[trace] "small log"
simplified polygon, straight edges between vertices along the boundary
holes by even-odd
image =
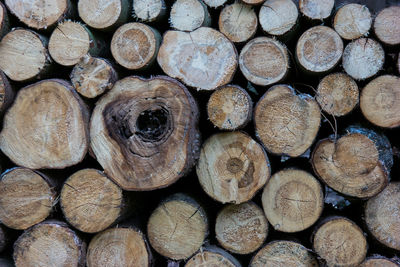
[[[352,111],[356,107],[359,102],[359,91],[357,83],[349,76],[344,73],[334,73],[326,76],[321,80],[317,88],[316,99],[321,108],[326,112],[331,115],[336,116],[342,116],[346,115]]]
[[[0,2],[0,38],[2,38],[5,34],[9,32],[10,28],[9,19],[9,17],[7,13],[7,10],[3,3]]]
[[[360,107],[363,114],[367,120],[376,125],[381,127],[392,128],[400,126],[400,78],[393,75],[384,75],[376,78],[367,84],[361,92],[360,103]]]
[[[11,80],[18,81],[27,81],[43,75],[48,71],[51,61],[50,57],[47,50],[47,39],[44,37],[30,30],[19,28],[17,28],[5,35],[2,39],[0,45],[0,68]]]
[[[351,40],[356,39],[360,37],[368,35],[369,30],[372,24],[372,17],[370,12],[367,6],[353,3],[342,6],[337,12],[334,18],[333,26],[335,30],[343,39],[347,40]]]
[[[383,49],[381,45],[377,42],[372,39],[368,38],[360,38],[353,41],[346,46],[344,50],[342,59],[343,67],[347,74],[351,76],[354,80],[364,80],[373,76],[377,74],[379,70],[381,70],[383,66],[385,58],[385,54]]]
[[[101,40],[95,37],[88,28],[77,22],[69,21],[65,21],[58,24],[58,25],[51,35],[49,42],[49,52],[54,61],[63,66],[72,66],[76,64],[88,53],[94,56],[100,54],[104,45]]]
[[[216,133],[205,141],[201,149],[200,156],[196,169],[198,178],[201,185],[204,190],[209,196],[218,201],[224,203],[232,203],[239,204],[250,200],[264,185],[270,177],[270,169],[268,157],[261,145],[259,144],[246,134],[241,132],[230,132],[226,133]]]
[[[205,26],[211,26],[211,18],[208,12],[207,7],[202,1],[198,0],[176,0],[172,6],[170,14],[170,23],[171,27],[177,30],[182,31],[192,31],[200,27]]]
[[[87,258],[87,267],[108,266],[134,266],[151,267],[152,255],[146,239],[143,233],[131,227],[118,227],[116,228],[112,228],[102,232],[93,237],[88,247]]]
[[[197,126],[198,120],[198,109],[196,101],[182,84],[171,78],[163,76],[158,76],[147,80],[135,76],[131,76],[118,81],[110,91],[98,101],[92,115],[91,122],[91,147],[98,161],[102,166],[109,177],[125,190],[152,190],[168,186],[189,172],[198,157],[200,137]]]
[[[77,91],[79,93],[83,96],[89,98],[94,98],[102,94],[112,88],[115,83],[118,79],[118,75],[111,63],[107,60],[102,58],[92,57],[89,55],[85,55],[74,67],[70,75],[70,77],[72,84]]]
[[[289,60],[288,51],[285,45],[274,39],[266,37],[258,37],[248,42],[243,48],[240,53],[239,60],[239,67],[245,78],[256,85],[265,86],[280,82],[287,76],[289,69]]]
[[[117,63],[126,68],[132,70],[146,69],[147,68],[154,63],[161,41],[161,37],[157,30],[142,23],[127,23],[118,28],[114,33],[111,42],[111,52]]]
[[[7,247],[8,239],[6,232],[3,226],[1,224],[0,227],[0,252],[3,252],[6,247]],[[1,263],[0,266],[2,266]]]
[[[3,173],[0,178],[0,221],[9,228],[23,230],[43,221],[49,216],[56,202],[57,193],[54,189],[55,183],[41,173],[28,169],[18,167],[20,168],[14,168]]]
[[[347,134],[337,140],[325,139],[321,140],[316,146],[312,155],[311,162],[315,172],[323,182],[335,190],[343,194],[359,198],[369,198],[377,194],[385,188],[389,180],[388,176],[393,163],[393,157],[390,144],[387,138],[368,129],[357,127],[350,127],[346,129]]]
[[[299,7],[301,14],[311,21],[316,20],[321,21],[327,19],[332,13],[332,11],[334,7],[335,1],[333,0],[299,0]]]
[[[257,16],[253,8],[249,5],[238,2],[233,3],[233,4],[225,6],[222,10],[220,14],[218,23],[220,32],[221,32],[233,42],[236,43],[242,43],[247,41],[254,36],[257,30],[258,22]]]
[[[277,240],[269,243],[260,250],[257,253],[252,259],[250,263],[249,267],[255,267],[274,266],[278,267],[297,266],[318,266],[318,262],[315,256],[305,247],[299,243],[291,241]]]
[[[278,36],[282,36],[294,30],[296,26],[299,14],[296,4],[291,0],[266,0],[262,5],[260,9],[259,15],[259,19],[262,30],[266,33],[271,35]]]
[[[189,33],[177,31],[167,31],[164,35],[163,41],[157,59],[158,63],[166,74],[172,77],[182,80],[186,85],[203,90],[213,90],[218,87],[228,84],[232,79],[237,68],[237,52],[235,46],[220,32],[211,28],[203,27]]]
[[[253,104],[251,98],[247,92],[239,86],[233,85],[227,85],[212,93],[208,101],[207,106],[207,110],[208,116],[211,122],[217,127],[222,130],[236,130],[245,127],[251,119],[252,115]]]
[[[187,261],[184,267],[197,267],[201,266],[216,267],[241,267],[242,265],[231,255],[222,249],[218,247],[214,246],[207,246],[200,248],[200,251]]]
[[[324,262],[329,266],[357,266],[362,262],[363,262],[366,256],[368,244],[363,232],[354,222],[344,217],[330,217],[322,221],[320,226],[317,227],[312,237],[313,249]]]
[[[167,12],[167,8],[165,4],[164,0],[137,0],[133,1],[133,9],[134,17],[143,22],[148,22],[146,23],[155,22],[159,22],[166,16]]]
[[[231,204],[224,207],[217,215],[215,227],[216,238],[223,248],[234,253],[241,254],[248,254],[254,252],[263,244],[268,234],[268,222],[262,209],[253,202],[248,202],[237,205]]]
[[[380,11],[375,19],[374,24],[374,30],[375,34],[380,41],[386,45],[392,46],[400,44],[400,6],[391,6]]]
[[[5,115],[3,128],[0,134],[0,148],[13,162],[20,166],[34,169],[47,168],[63,168],[74,165],[80,162],[86,154],[89,142],[88,137],[88,124],[89,114],[86,106],[72,87],[66,81],[57,79],[51,79],[41,81],[27,86],[19,90],[18,94],[13,104]]]
[[[3,114],[9,107],[12,103],[14,99],[15,95],[15,92],[11,86],[5,74],[0,70],[0,114]]]
[[[321,116],[319,107],[314,98],[306,94],[297,94],[293,88],[287,85],[275,85],[268,90],[262,97],[256,105],[254,112],[254,121],[256,134],[269,152],[279,155],[287,155],[291,157],[297,157],[301,155],[312,145],[320,127]]]
[[[215,8],[217,8],[223,5],[228,1],[226,0],[203,0],[204,3],[210,7]]]
[[[343,51],[343,42],[339,35],[331,28],[324,26],[316,26],[309,29],[302,34],[297,43],[296,50],[296,59],[299,64],[307,73],[314,74],[325,73],[330,71],[339,64]]]
[[[206,215],[203,209],[194,199],[182,194],[174,194],[162,202],[152,213],[148,221],[147,228],[147,232],[150,244],[157,252],[166,257],[175,260],[187,259],[200,249],[205,239],[208,232],[208,224]]]
[[[91,27],[99,30],[108,31],[112,30],[126,22],[130,16],[130,3],[132,1],[126,0],[78,0],[78,12],[80,17],[87,25]]]
[[[364,262],[359,265],[359,267],[400,267],[400,263],[394,260],[389,259],[385,257],[379,255],[375,255],[371,257],[368,257]]]
[[[285,169],[274,174],[267,183],[262,194],[262,202],[264,211],[267,218],[275,230],[289,233],[302,231],[315,223],[321,215],[324,204],[324,197],[322,187],[316,178],[307,172],[295,169]]]
[[[65,182],[62,188],[60,196],[60,205],[66,220],[75,228],[83,232],[90,233],[95,233],[104,230],[115,222],[123,214],[123,208],[125,204],[123,200],[122,190],[101,172],[94,169],[83,169],[70,176]]]
[[[85,266],[86,250],[86,245],[74,231],[68,227],[66,223],[59,221],[47,220],[28,229],[20,236],[14,244],[14,251],[13,256],[16,266],[61,266],[72,267],[74,266],[81,267]]]
[[[73,6],[70,0],[26,0],[5,0],[5,3],[12,14],[14,14],[18,19],[29,27],[37,30],[46,29],[55,25],[59,22],[71,16],[73,12]]]
[[[374,238],[387,247],[400,251],[400,223],[399,219],[400,209],[400,182],[392,182],[379,194],[367,201],[365,208],[364,215],[365,221],[368,229]]]

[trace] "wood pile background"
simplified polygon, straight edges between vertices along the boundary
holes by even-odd
[[[5,0],[0,3],[0,110],[1,121],[0,144],[0,266],[151,266],[186,267],[215,266],[400,266],[400,2],[396,0],[266,0]]]

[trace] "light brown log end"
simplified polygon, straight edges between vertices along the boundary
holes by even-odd
[[[363,232],[355,223],[348,219],[343,217],[333,217],[327,219],[316,230],[312,239],[314,251],[326,262],[327,266],[357,266],[362,262],[363,262],[366,256],[368,244]]]
[[[232,85],[227,85],[215,91],[210,97],[207,106],[207,110],[208,116],[211,122],[220,129],[225,130],[234,130],[242,128],[251,120],[253,106],[252,101],[249,95],[245,90],[238,86]]]
[[[316,73],[327,72],[334,68],[339,62],[342,56],[343,50],[343,42],[339,35],[332,29],[326,26],[316,26],[309,29],[302,34],[297,43],[296,50],[296,58],[303,69],[309,72]]]
[[[287,155],[292,157],[296,157],[301,155],[310,147],[317,135],[320,125],[321,118],[320,109],[314,98],[306,94],[297,94],[294,89],[287,85],[277,85],[270,88],[262,97],[257,104],[254,111],[254,119],[256,134],[269,152],[280,155]]]
[[[257,85],[264,86],[279,82],[285,78],[289,69],[289,58],[286,46],[274,39],[266,37],[258,37],[248,42],[243,48],[240,53],[239,60],[239,66],[241,71],[247,80]]]
[[[266,0],[262,5],[260,9],[259,16],[260,25],[264,32],[268,34],[277,36],[281,36],[291,31],[295,26],[298,19],[299,13],[296,4],[291,0]]]
[[[255,141],[248,135],[241,132],[231,132],[227,133],[219,133],[212,136],[206,140],[202,147],[199,160],[197,166],[197,173],[199,181],[203,189],[209,196],[218,201],[224,203],[232,203],[239,204],[250,200],[266,182],[270,176],[270,170],[268,157],[260,144]]]
[[[166,257],[175,260],[187,259],[200,249],[206,237],[208,229],[207,218],[201,206],[192,199],[185,195],[177,194],[162,202],[152,213],[148,221],[147,228],[147,232],[150,244],[157,252]]]
[[[158,63],[166,74],[172,77],[182,80],[186,85],[203,90],[213,90],[231,82],[237,68],[237,54],[235,46],[220,32],[211,28],[206,27],[202,27],[190,33],[175,31],[168,31],[164,36],[157,59]]]
[[[396,45],[400,44],[400,6],[391,6],[380,11],[375,19],[374,24],[374,30],[375,34],[381,42],[387,45]]]
[[[393,260],[386,258],[382,256],[377,255],[377,256],[370,257],[365,260],[364,262],[359,265],[359,267],[399,267],[400,265],[400,263],[397,262]]]
[[[274,174],[267,183],[262,194],[262,202],[264,211],[268,220],[275,230],[285,232],[298,232],[308,228],[318,220],[322,212],[324,204],[324,199],[322,187],[316,178],[307,172],[295,169],[285,169]]]
[[[0,69],[0,114],[6,111],[13,101],[15,96],[15,93],[8,80],[5,74]]]
[[[86,154],[89,142],[88,137],[88,122],[89,116],[87,108],[73,88],[65,80],[52,79],[50,80],[44,80],[20,89],[18,94],[13,104],[8,111],[4,119],[4,126],[0,135],[0,146],[2,151],[14,162],[18,165],[34,169],[47,168],[63,168],[80,163]]]
[[[207,8],[205,4],[198,0],[176,0],[172,6],[170,14],[170,23],[171,27],[177,30],[182,31],[192,31],[202,26],[209,26],[211,21]]]
[[[217,215],[215,227],[216,238],[222,247],[234,253],[241,254],[248,254],[257,250],[264,242],[267,237],[268,231],[268,222],[262,209],[252,202],[247,202],[237,205],[231,204],[224,207]]]
[[[89,26],[93,28],[101,30],[108,29],[118,24],[123,22],[127,18],[122,18],[125,12],[124,9],[128,9],[128,6],[124,4],[126,0],[79,0],[78,5],[78,10],[80,18]]]
[[[331,15],[335,2],[334,0],[299,0],[299,7],[300,11],[303,15],[309,19],[314,20],[323,20],[327,18]]]
[[[371,77],[378,73],[382,69],[384,62],[385,58],[385,54],[383,49],[381,45],[377,42],[372,39],[368,38],[360,38],[353,41],[346,46],[344,50],[343,55],[342,61],[343,67],[347,74],[356,80],[363,80]]]
[[[117,82],[111,90],[97,102],[91,118],[91,147],[98,161],[104,169],[106,174],[125,190],[151,190],[168,186],[176,181],[190,170],[198,156],[199,152],[198,111],[197,104],[192,96],[182,84],[171,78],[163,76],[158,76],[147,80],[134,76],[130,76]]]
[[[214,267],[241,267],[242,265],[231,255],[225,251],[217,247],[213,246],[201,247],[200,251],[187,261],[184,267],[197,267],[201,266]]]
[[[117,73],[112,65],[106,60],[101,58],[93,57],[85,55],[74,67],[70,75],[70,79],[74,87],[79,93],[85,97],[90,98],[94,98],[102,94],[106,91],[112,88],[118,77]]]
[[[329,114],[335,116],[342,116],[346,115],[352,111],[356,107],[359,102],[359,90],[356,82],[349,76],[343,73],[334,73],[326,76],[321,80],[317,88],[316,100],[322,109]]]
[[[384,75],[376,78],[367,84],[361,92],[360,101],[360,107],[363,114],[371,123],[381,127],[391,128],[400,126],[400,78],[393,75]]]
[[[335,30],[343,39],[350,40],[356,39],[363,36],[366,36],[372,24],[372,17],[370,12],[367,6],[358,4],[347,4],[340,8],[335,15],[333,25]]]
[[[93,237],[88,247],[87,257],[87,261],[86,263],[88,267],[109,266],[133,266],[150,267],[152,258],[151,253],[144,235],[140,232],[132,228],[112,228],[102,232]]]
[[[386,246],[393,249],[400,251],[400,223],[399,219],[400,211],[400,182],[391,182],[381,193],[367,201],[365,208],[365,221],[369,231],[372,233],[373,237]]]

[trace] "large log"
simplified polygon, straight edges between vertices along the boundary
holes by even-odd
[[[246,134],[241,132],[232,132],[228,133],[218,133],[212,136],[205,141],[202,147],[196,170],[199,181],[203,189],[209,196],[218,201],[224,203],[232,203],[239,204],[250,200],[262,188],[269,178],[271,172],[267,155],[261,145],[259,144]]]
[[[201,266],[214,267],[241,267],[242,265],[231,255],[222,249],[215,246],[208,246],[200,248],[200,251],[187,261],[184,267],[197,267]]]
[[[56,202],[57,194],[55,190],[56,183],[48,177],[39,172],[24,168],[17,167],[7,171],[0,176],[0,221],[5,225],[10,228],[21,230],[26,229],[46,219],[50,214]]]
[[[400,6],[391,6],[380,11],[376,17],[373,25],[375,34],[382,43],[392,46],[400,44]]]
[[[192,31],[200,27],[205,26],[210,26],[211,20],[207,7],[201,0],[176,0],[172,6],[169,19],[171,27],[177,30],[182,31]]]
[[[3,128],[0,134],[0,148],[12,161],[18,165],[34,169],[47,168],[63,168],[79,163],[84,157],[87,151],[89,142],[88,126],[89,114],[87,108],[70,84],[63,80],[55,79],[44,80],[20,89],[16,98],[13,104],[5,116]]]
[[[371,14],[369,10],[365,5],[355,4],[354,3],[342,6],[336,13],[334,19],[333,26],[335,30],[343,39],[350,40],[356,39],[363,36],[366,36],[372,24],[372,18]]]
[[[138,77],[131,76],[116,82],[112,90],[98,101],[92,115],[90,128],[91,142],[91,147],[98,161],[104,169],[106,174],[125,190],[149,190],[166,187],[188,173],[198,157],[200,137],[197,126],[198,120],[198,108],[195,100],[185,87],[180,83],[168,77],[160,76],[146,80]]]

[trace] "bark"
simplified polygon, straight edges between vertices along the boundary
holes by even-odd
[[[367,36],[372,24],[372,17],[370,12],[367,6],[358,4],[348,4],[341,7],[336,13],[334,19],[333,26],[335,30],[343,39],[347,40],[351,40],[359,38],[363,36]]]
[[[334,7],[335,1],[333,0],[299,0],[299,7],[301,14],[311,21],[321,21],[325,20],[331,16]]]
[[[391,259],[378,255],[373,255],[375,256],[369,257],[364,261],[364,262],[359,265],[359,267],[382,267],[380,266],[389,267],[399,267],[400,265],[400,264],[398,261]]]
[[[83,159],[86,154],[89,142],[88,137],[88,124],[89,114],[86,106],[72,87],[66,81],[57,79],[52,79],[41,81],[27,86],[19,90],[18,94],[12,106],[5,115],[3,128],[0,134],[0,149],[17,165],[33,169],[50,168],[61,169],[79,163]]]
[[[102,166],[109,177],[125,190],[151,190],[168,186],[187,174],[198,158],[200,137],[197,126],[198,120],[198,109],[197,104],[192,96],[182,84],[168,77],[159,76],[146,80],[135,76],[131,76],[117,82],[112,90],[98,101],[92,115],[91,122],[91,147],[98,161]]]
[[[151,23],[152,22],[156,23],[161,21],[166,17],[167,13],[167,8],[164,0],[136,0],[134,1],[133,2],[133,9],[134,17],[143,22]]]
[[[2,114],[9,108],[13,101],[15,96],[15,90],[11,86],[4,72],[0,71],[0,115]]]
[[[204,3],[210,7],[215,8],[217,8],[222,6],[228,1],[226,0],[203,0]]]
[[[211,19],[206,5],[200,0],[176,0],[172,6],[169,19],[171,27],[179,31],[193,31],[199,28],[204,26],[206,27],[211,25]]]
[[[380,11],[375,19],[374,24],[374,30],[375,34],[380,41],[386,45],[392,46],[400,44],[400,6],[391,6]]]
[[[9,18],[6,7],[5,7],[3,3],[0,3],[0,38],[2,38],[5,34],[9,32],[10,28]]]
[[[241,267],[242,265],[231,255],[222,249],[218,247],[214,246],[206,246],[199,249],[201,250],[197,253],[190,259],[187,262],[184,266],[187,267],[196,267],[200,266],[217,267]]]

